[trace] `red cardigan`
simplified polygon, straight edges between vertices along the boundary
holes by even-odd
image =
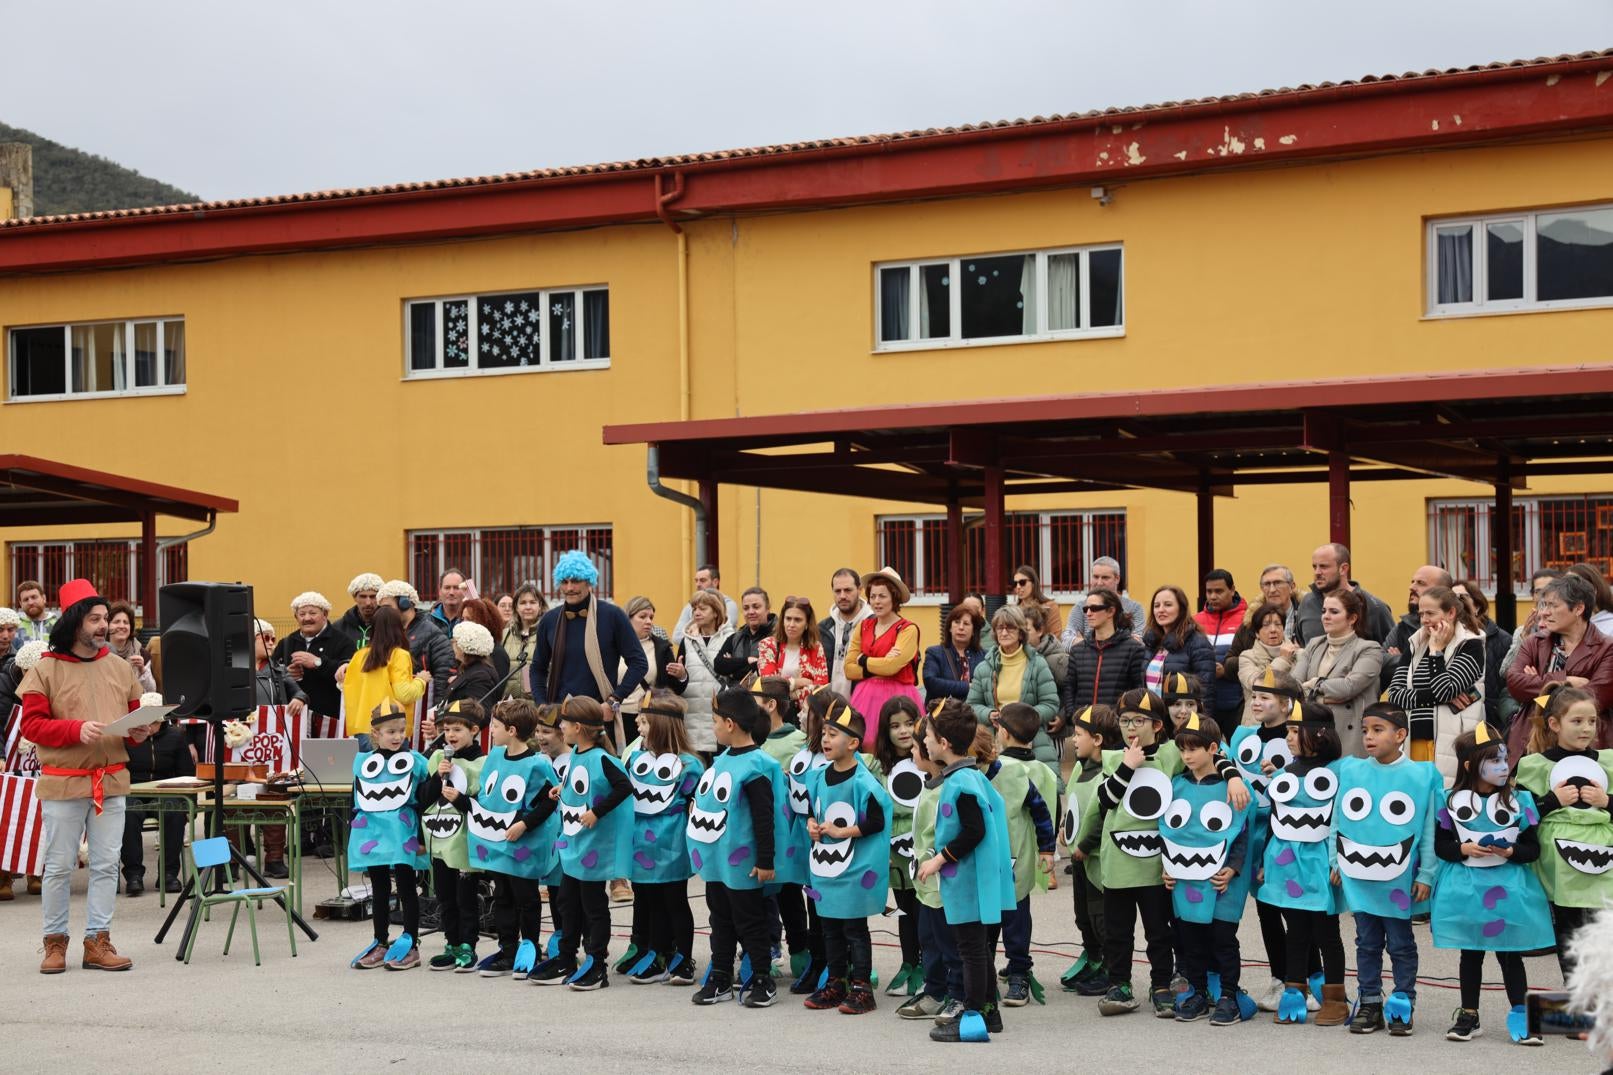
[[[830,678],[822,644],[812,644],[818,640],[814,637],[802,643],[799,659],[798,675],[811,681],[814,687],[796,691],[795,695],[798,701],[804,702],[814,689],[828,683]],[[781,649],[773,636],[762,640],[758,646],[757,672],[764,677],[782,675],[782,658]]]

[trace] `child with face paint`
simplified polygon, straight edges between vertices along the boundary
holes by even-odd
[[[1130,981],[1132,948],[1137,918],[1142,919],[1150,971],[1150,1001],[1156,1018],[1174,1018],[1171,899],[1163,884],[1158,823],[1171,803],[1171,779],[1183,770],[1181,756],[1174,743],[1162,740],[1169,718],[1162,698],[1148,689],[1127,691],[1118,701],[1118,723],[1127,747],[1104,752],[1103,767],[1106,776],[1096,793],[1104,815],[1102,839],[1105,929],[1105,962],[1112,984],[1098,1005],[1101,1015],[1119,1015],[1139,1009]],[[1236,809],[1243,809],[1249,801],[1248,789],[1233,763],[1218,755],[1217,769],[1227,784],[1226,799]]]
[[[887,996],[915,996],[923,982],[922,960],[917,921],[919,902],[913,885],[913,807],[923,787],[923,774],[912,761],[913,729],[920,715],[918,704],[903,694],[888,699],[881,707],[872,751],[886,775],[885,786],[890,798],[891,819],[889,857],[889,889],[900,913],[896,920],[902,955],[902,965],[886,985]]]
[[[1440,811],[1434,847],[1440,861],[1430,919],[1435,946],[1460,949],[1459,973],[1461,1004],[1446,1040],[1465,1042],[1480,1034],[1479,1004],[1485,951],[1496,953],[1510,1009],[1506,1022],[1509,1037],[1517,1044],[1539,1046],[1544,1039],[1530,1031],[1526,1008],[1527,980],[1521,952],[1552,945],[1553,936],[1546,896],[1531,866],[1540,857],[1539,813],[1531,793],[1513,788],[1505,743],[1491,726],[1485,722],[1454,740],[1457,770],[1453,786]]]
[[[548,793],[558,804],[561,832],[555,846],[559,852],[562,874],[560,897],[563,931],[556,953],[534,969],[531,977],[539,986],[564,984],[576,991],[591,991],[609,986],[610,910],[606,882],[627,875],[631,865],[634,814],[630,804],[634,791],[622,762],[603,748],[607,718],[604,708],[594,699],[572,695],[561,707],[561,730],[571,750],[563,783]],[[586,956],[579,966],[576,956],[580,946]]]
[[[994,744],[998,754],[985,773],[1006,804],[1017,906],[1003,915],[1000,931],[1006,963],[1007,990],[1002,999],[1004,1006],[1017,1007],[1026,1005],[1033,994],[1043,1004],[1042,989],[1032,974],[1030,891],[1045,887],[1052,868],[1056,837],[1053,813],[1057,803],[1057,784],[1051,768],[1037,760],[1031,746],[1041,725],[1035,707],[1016,702],[1003,705],[998,714]],[[991,941],[995,950],[998,930],[991,930]]]
[[[931,1040],[949,1042],[989,1040],[989,1032],[1002,1030],[1001,1010],[994,1000],[995,980],[988,926],[1000,923],[1003,913],[1016,906],[1005,803],[979,770],[971,749],[981,729],[971,708],[953,698],[944,702],[925,725],[925,747],[930,757],[943,766],[934,841],[938,850],[920,865],[917,876],[924,881],[938,877],[943,909],[963,965],[964,1011],[931,1029]]]
[[[1438,864],[1433,854],[1436,815],[1443,801],[1442,779],[1433,763],[1410,760],[1405,747],[1409,732],[1409,715],[1391,702],[1376,702],[1364,708],[1360,725],[1363,757],[1344,757],[1334,764],[1342,789],[1333,812],[1330,844],[1335,858],[1332,877],[1355,920],[1359,1010],[1351,1023],[1351,1033],[1366,1034],[1388,1026],[1391,1034],[1406,1035],[1417,996],[1418,950],[1411,917],[1426,908]],[[1348,1003],[1343,990],[1324,985],[1324,1005],[1316,1020],[1319,1025],[1332,1025],[1331,1018],[1349,1019]],[[1382,990],[1382,966],[1386,949],[1393,969],[1394,991],[1386,1004]]]
[[[472,791],[467,817],[469,860],[472,866],[489,874],[493,891],[492,908],[500,947],[477,966],[482,977],[498,977],[512,973],[528,981],[535,965],[542,918],[541,884],[555,866],[554,844],[559,826],[554,802],[548,793],[558,785],[558,777],[548,759],[528,746],[538,724],[539,710],[529,699],[508,699],[495,705],[490,722],[490,749],[482,765],[480,786]]]
[[[1076,866],[1073,885],[1074,913],[1083,948],[1080,958],[1061,976],[1060,986],[1081,996],[1103,996],[1111,986],[1103,962],[1104,928],[1101,856],[1102,816],[1095,796],[1102,777],[1103,751],[1122,748],[1120,728],[1112,708],[1103,704],[1083,708],[1073,721],[1071,739],[1077,763],[1065,792],[1066,807],[1061,823],[1061,835]]]
[[[916,918],[922,964],[920,991],[896,1011],[900,1018],[914,1020],[933,1019],[938,1023],[962,1011],[963,966],[943,910],[938,876],[919,877],[918,863],[934,855],[935,832],[943,767],[928,754],[924,730],[930,718],[923,715],[913,727],[910,761],[923,777],[923,787],[912,808],[912,856],[908,868],[918,906]]]
[[[857,758],[867,731],[862,716],[849,706],[830,710],[821,733],[823,751],[830,765],[809,775],[808,790],[812,808],[806,827],[810,839],[808,896],[817,902],[822,920],[829,977],[826,984],[803,1002],[811,1010],[837,1009],[844,1014],[864,1014],[876,1008],[872,987],[872,947],[866,918],[883,912],[888,891],[889,863],[889,799],[882,785]]]
[[[1559,964],[1566,980],[1574,964],[1568,954],[1570,938],[1585,924],[1592,911],[1613,904],[1613,816],[1608,787],[1613,786],[1613,749],[1595,750],[1598,721],[1596,697],[1581,688],[1556,684],[1536,700],[1527,718],[1533,722],[1528,754],[1518,763],[1517,784],[1532,793],[1541,815],[1540,834],[1541,855],[1534,865],[1550,904]]]
[[[1217,770],[1222,735],[1214,720],[1194,712],[1176,729],[1175,742],[1186,770],[1172,780],[1172,800],[1161,821],[1163,885],[1171,892],[1176,923],[1180,969],[1191,988],[1176,999],[1175,1019],[1187,1023],[1210,1015],[1211,1026],[1224,1027],[1240,1023],[1245,1007],[1251,1016],[1256,1005],[1239,987],[1242,966],[1237,930],[1251,882],[1247,822],[1252,809],[1234,810],[1225,800],[1222,777]],[[1219,976],[1220,998],[1211,997],[1208,975],[1213,972]]]
[[[663,981],[673,985],[693,985],[693,917],[688,903],[687,880],[691,873],[685,834],[688,806],[705,767],[692,750],[685,727],[686,708],[682,699],[670,691],[656,687],[641,706],[638,718],[642,729],[640,749],[627,756],[627,769],[633,788],[634,825],[632,881],[634,886],[633,931],[639,946],[631,966],[618,968],[637,985]]]
[[[1287,742],[1287,720],[1293,703],[1301,698],[1301,687],[1290,675],[1268,667],[1250,688],[1248,709],[1257,722],[1233,730],[1227,751],[1254,792],[1254,813],[1250,820],[1252,872],[1259,873],[1268,839],[1271,802],[1267,792],[1271,781],[1293,757]],[[1265,990],[1256,997],[1259,1010],[1276,1012],[1288,980],[1319,980],[1321,965],[1319,950],[1313,945],[1307,954],[1305,966],[1290,970],[1287,966],[1287,939],[1281,909],[1258,898],[1256,893],[1255,907],[1271,977]],[[1318,1010],[1320,1001],[1308,996],[1307,1010]]]
[[[428,778],[422,783],[418,800],[433,877],[433,890],[438,899],[445,950],[429,961],[430,970],[476,971],[476,945],[479,935],[480,910],[477,874],[470,868],[465,823],[471,792],[479,787],[483,759],[479,740],[486,713],[475,700],[454,700],[436,720],[445,746],[433,753],[428,763]]]
[[[1330,765],[1339,759],[1341,746],[1331,709],[1315,703],[1293,702],[1289,713],[1287,744],[1293,758],[1268,784],[1267,793],[1271,800],[1270,833],[1262,863],[1258,898],[1282,910],[1287,942],[1286,966],[1291,969],[1302,967],[1313,944],[1321,950],[1324,986],[1343,987],[1344,955],[1338,920],[1340,901],[1338,888],[1331,883],[1331,851],[1328,839],[1339,781]],[[1288,980],[1274,1020],[1283,1024],[1306,1022],[1308,1010],[1304,982]],[[1335,1025],[1336,1011],[1327,1009],[1328,1025]]]
[[[1198,678],[1180,673],[1167,674],[1162,683],[1161,695],[1169,710],[1171,725],[1171,739],[1176,731],[1180,729],[1192,715],[1203,715],[1203,688]]]
[[[407,747],[408,724],[406,711],[389,698],[370,711],[370,750],[354,757],[354,812],[348,847],[348,867],[367,872],[371,890],[374,939],[350,964],[354,969],[371,969],[384,965],[390,970],[407,970],[418,966],[419,906],[417,873],[430,863],[420,838],[416,801],[420,785],[427,777],[427,758]],[[403,933],[396,943],[389,942],[391,891],[395,879],[403,920]]]
[[[751,1008],[769,1007],[776,1000],[777,988],[770,974],[771,958],[766,898],[762,887],[775,881],[776,836],[784,835],[783,852],[789,853],[790,822],[783,774],[774,760],[758,748],[770,731],[770,721],[749,691],[731,689],[720,692],[713,701],[712,725],[720,751],[697,785],[686,831],[691,864],[705,882],[710,925],[711,963],[704,981],[691,1000],[702,1007],[734,999],[734,967],[736,948],[743,948],[752,972],[742,1003]]]

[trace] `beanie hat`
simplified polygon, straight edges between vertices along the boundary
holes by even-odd
[[[316,591],[306,591],[293,598],[290,604],[291,610],[294,615],[300,607],[312,606],[320,609],[328,615],[331,610],[330,602],[320,593]]]
[[[364,572],[354,577],[348,587],[349,596],[355,596],[362,591],[378,591],[382,585],[383,581],[379,575],[372,572]]]
[[[486,657],[491,653],[494,646],[494,641],[490,631],[484,626],[475,622],[464,621],[455,625],[452,632],[452,641],[468,656]]]

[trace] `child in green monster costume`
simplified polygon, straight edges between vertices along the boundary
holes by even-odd
[[[1017,907],[1004,914],[1000,929],[1007,975],[1003,1004],[1011,1007],[1024,1006],[1033,995],[1042,1003],[1042,990],[1032,973],[1033,961],[1030,952],[1032,925],[1029,897],[1032,889],[1046,889],[1055,847],[1055,828],[1052,814],[1057,802],[1057,782],[1051,768],[1037,760],[1031,746],[1041,725],[1039,715],[1032,706],[1017,702],[1005,704],[997,714],[997,758],[987,770],[988,778],[1007,804],[1009,833]]]
[[[1075,917],[1083,948],[1081,955],[1060,979],[1063,988],[1083,996],[1103,996],[1111,986],[1103,964],[1104,928],[1101,840],[1103,818],[1095,796],[1103,774],[1103,751],[1119,749],[1122,741],[1117,717],[1109,706],[1097,705],[1084,708],[1073,722],[1070,740],[1077,760],[1065,793],[1066,808],[1061,823],[1061,835],[1075,865],[1073,891]]]
[[[429,777],[423,782],[418,798],[427,850],[432,859],[433,890],[437,898],[445,950],[428,961],[430,970],[453,970],[460,973],[474,973],[477,960],[475,949],[480,927],[478,880],[469,863],[465,823],[470,793],[479,787],[483,760],[479,739],[486,716],[482,706],[474,700],[454,700],[436,720],[445,746],[432,754],[428,764]]]
[[[923,982],[922,957],[918,925],[919,903],[914,884],[913,810],[924,787],[924,775],[912,758],[914,737],[913,730],[920,715],[918,704],[905,695],[895,695],[882,704],[871,748],[886,776],[884,785],[890,797],[891,821],[889,858],[889,882],[891,895],[899,912],[896,922],[903,963],[886,985],[887,996],[915,996]]]

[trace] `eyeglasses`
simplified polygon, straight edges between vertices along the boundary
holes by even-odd
[[[1118,723],[1121,727],[1130,728],[1136,728],[1153,723],[1150,718],[1136,717],[1122,717],[1118,719]]]
[[[1086,614],[1097,614],[1109,611],[1108,606],[1104,604],[1085,606],[1083,610]]]
[[[1013,585],[1016,587],[1026,586],[1030,585],[1030,580],[1023,578],[1013,578]]]

